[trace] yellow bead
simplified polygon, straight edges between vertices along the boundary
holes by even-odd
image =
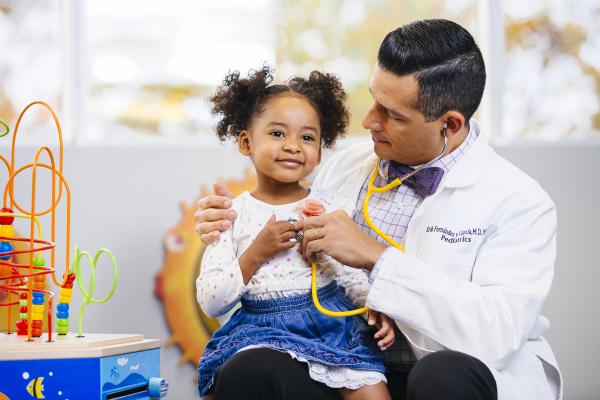
[[[44,315],[43,312],[32,312],[32,320],[42,320]]]
[[[59,296],[58,302],[60,303],[69,304],[70,304],[70,296]]]
[[[12,225],[0,225],[0,236],[5,237],[13,238],[14,236],[14,229]]]
[[[37,313],[43,313],[44,311],[44,305],[34,305],[36,304],[32,305],[32,312]]]
[[[60,296],[65,296],[70,297],[72,294],[72,288],[61,288],[60,291]]]

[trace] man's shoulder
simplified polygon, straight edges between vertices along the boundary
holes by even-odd
[[[336,150],[330,158],[324,163],[319,172],[317,180],[330,180],[337,176],[351,174],[355,172],[356,168],[360,168],[366,166],[370,166],[376,157],[373,151],[372,143],[366,140],[362,140],[353,143],[342,149]]]
[[[496,196],[506,197],[506,199],[513,199],[513,201],[522,202],[536,201],[543,202],[553,202],[548,194],[536,180],[517,166],[505,158],[493,151],[490,160],[489,167],[484,175],[485,184],[489,189],[493,189]]]

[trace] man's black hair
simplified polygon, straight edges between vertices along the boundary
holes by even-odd
[[[457,23],[442,19],[431,19],[418,21],[402,26],[387,35],[380,46],[378,54],[378,63],[382,68],[400,76],[414,74],[419,85],[419,94],[416,106],[424,115],[428,122],[433,121],[449,110],[459,111],[468,122],[480,103],[483,93],[486,77],[484,62],[480,51],[471,34]]]

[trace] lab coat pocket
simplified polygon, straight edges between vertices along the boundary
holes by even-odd
[[[438,249],[422,257],[426,263],[436,268],[443,269],[453,280],[460,281],[471,280],[472,272],[475,259],[475,255],[473,254],[462,252],[456,252]]]

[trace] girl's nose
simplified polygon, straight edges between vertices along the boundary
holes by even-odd
[[[292,137],[287,136],[285,140],[283,149],[286,151],[292,152],[296,152],[300,151],[300,147],[297,139]]]

